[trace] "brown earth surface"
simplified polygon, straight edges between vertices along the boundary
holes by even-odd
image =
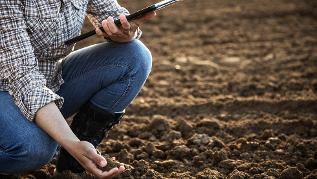
[[[153,70],[143,90],[130,107],[122,123],[113,130],[108,138],[104,140],[98,149],[104,154],[108,154],[131,166],[129,170],[117,178],[182,178],[215,179],[219,178],[240,179],[248,178],[261,179],[277,178],[288,179],[306,178],[310,179],[317,178],[317,29],[317,1],[311,0],[232,0],[186,0],[178,5],[159,12],[157,18],[148,22],[142,29],[144,33],[142,39],[153,53]],[[24,175],[25,178],[47,178],[52,176],[55,167],[53,161],[40,170]],[[133,11],[155,1],[143,0],[133,1],[121,0],[120,4]],[[103,40],[91,38],[77,45],[78,48]],[[54,178],[77,178],[71,174],[63,174]],[[86,24],[84,31],[93,28]]]

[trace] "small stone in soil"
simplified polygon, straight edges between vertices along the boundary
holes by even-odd
[[[188,141],[190,144],[201,145],[206,145],[210,143],[211,142],[211,138],[206,134],[195,134],[195,135],[191,137]]]
[[[283,179],[302,179],[303,177],[302,171],[301,173],[296,167],[289,167],[291,168],[284,169],[280,175],[280,177],[278,178]]]
[[[196,176],[197,179],[222,179],[223,177],[221,173],[215,170],[213,170],[209,168],[205,168],[204,170],[197,173]]]
[[[243,179],[250,178],[250,176],[246,173],[241,171],[235,170],[234,171],[230,173],[228,179]]]
[[[184,120],[180,120],[177,122],[176,129],[181,132],[182,137],[185,137],[186,138],[191,136],[192,134],[193,128],[189,123]]]
[[[169,152],[169,155],[172,157],[176,159],[181,159],[179,160],[186,158],[191,157],[191,151],[188,147],[184,145],[179,145],[181,146],[177,146]]]
[[[305,161],[305,165],[307,169],[312,170],[317,169],[317,159],[311,158],[310,158]]]

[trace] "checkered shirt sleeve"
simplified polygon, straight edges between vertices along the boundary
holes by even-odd
[[[21,8],[23,6],[19,0],[0,0],[0,79],[5,79],[9,84],[8,91],[13,97],[15,102],[22,112],[29,120],[33,120],[37,111],[42,107],[51,102],[55,102],[59,108],[63,103],[63,99],[48,88],[46,86],[46,81],[43,75],[39,71],[38,62],[33,52],[33,49],[26,29],[26,25]]]

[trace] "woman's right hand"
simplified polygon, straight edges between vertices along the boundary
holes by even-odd
[[[107,179],[115,176],[123,172],[125,169],[123,165],[111,169],[111,170],[107,171],[103,171],[99,168],[105,167],[107,165],[107,161],[106,160],[103,156],[99,155],[94,147],[91,143],[84,141],[74,141],[76,142],[71,142],[67,144],[67,148],[66,146],[64,147],[87,171],[91,173],[98,178],[105,179]]]

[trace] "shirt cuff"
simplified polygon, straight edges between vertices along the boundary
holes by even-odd
[[[44,106],[54,101],[58,108],[62,107],[64,99],[45,86],[46,80],[40,75],[29,74],[16,81],[15,81],[10,84],[9,93],[13,96],[15,103],[19,108],[23,114],[28,120],[33,121],[35,117],[37,111]]]
[[[140,28],[138,27],[136,31],[134,39],[140,39],[142,35],[142,32]]]

